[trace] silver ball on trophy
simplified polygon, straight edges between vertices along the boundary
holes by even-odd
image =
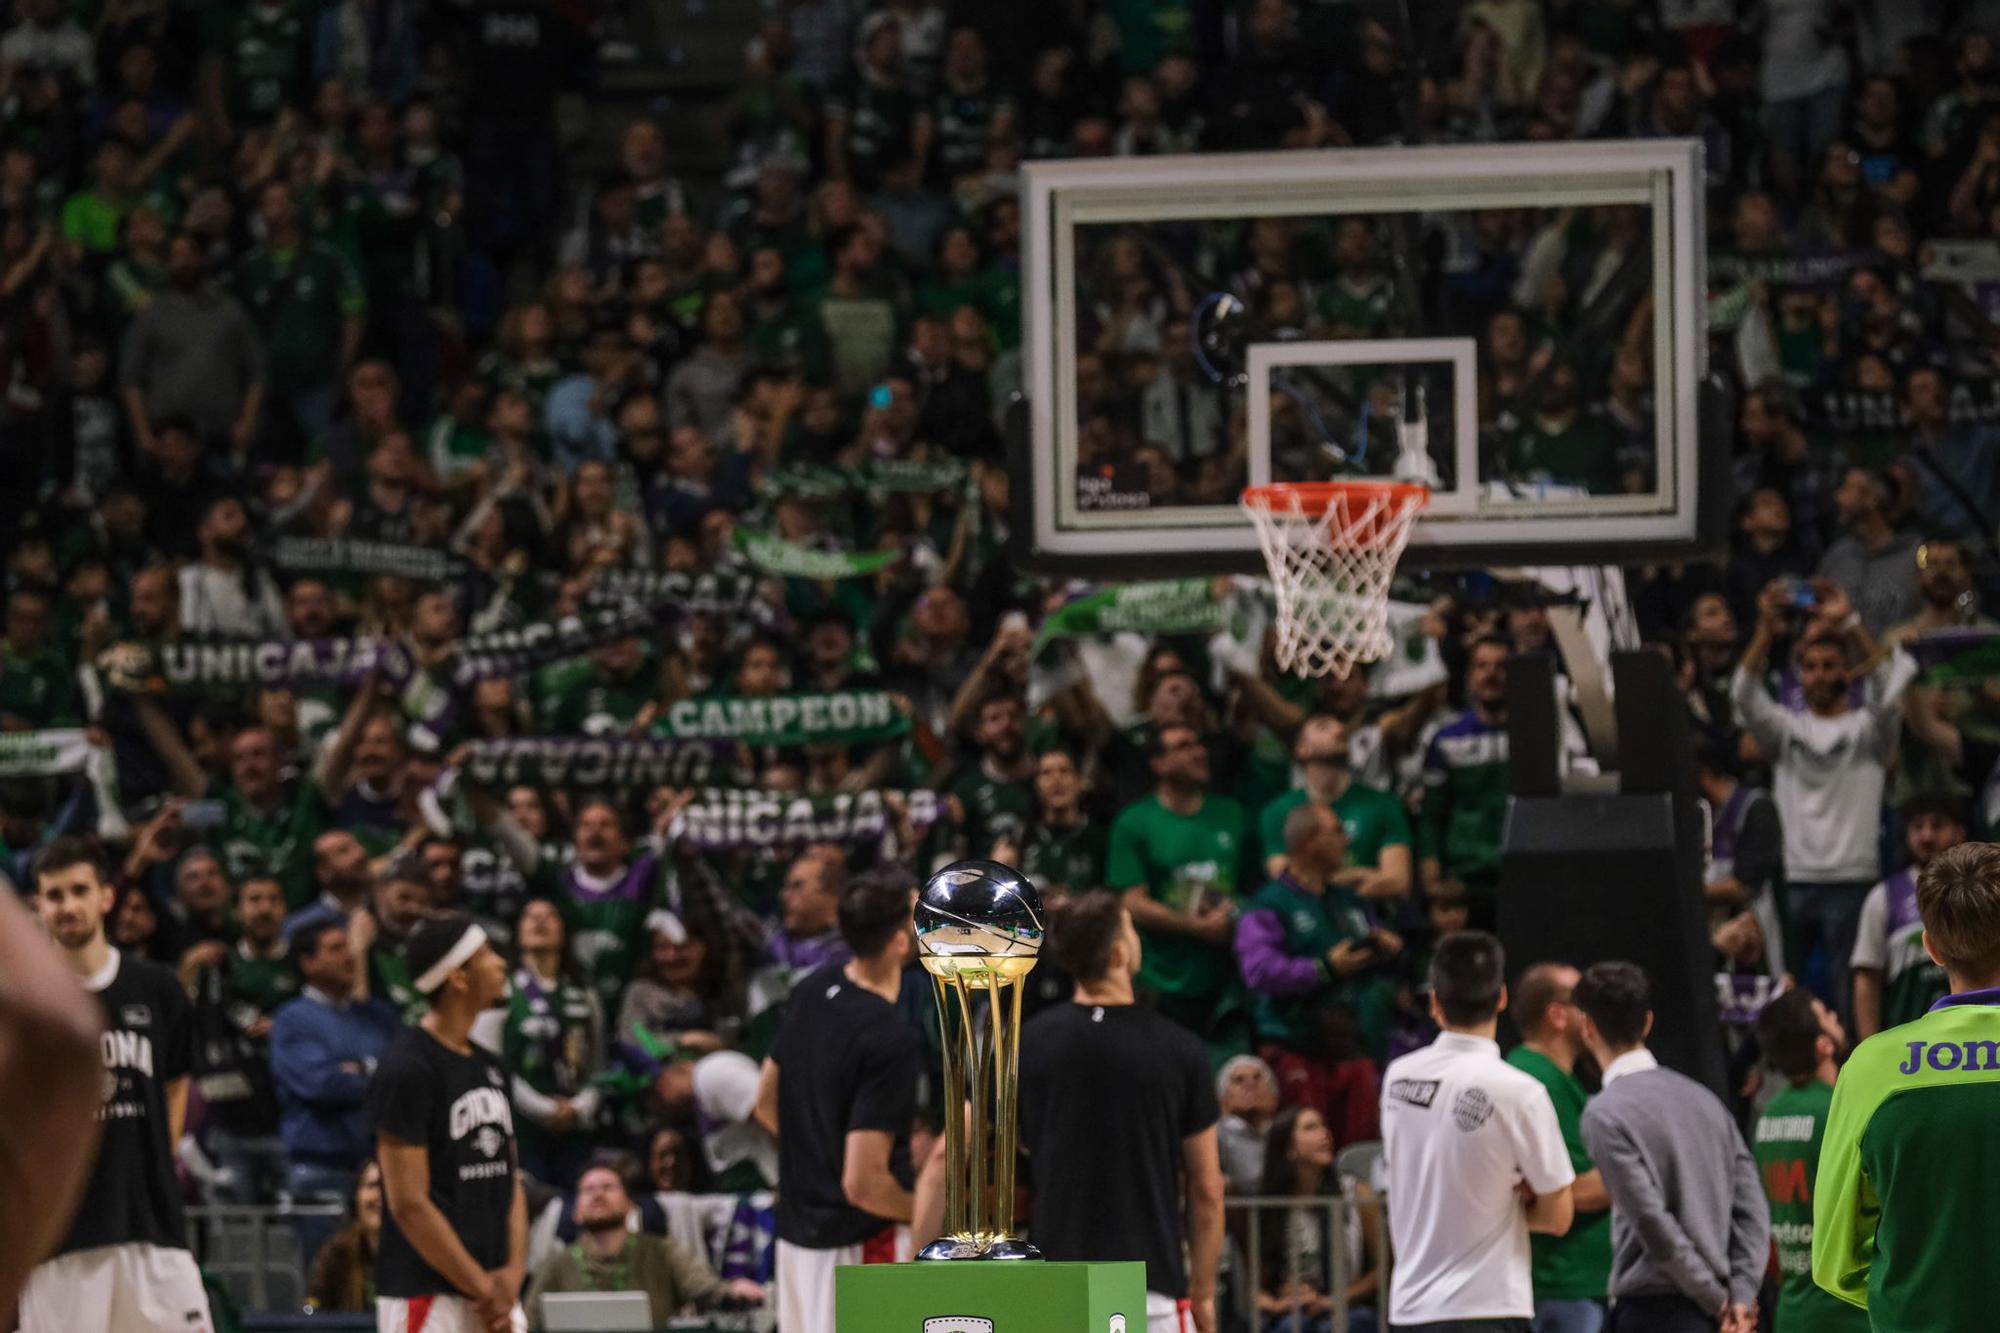
[[[948,1168],[945,1234],[922,1250],[919,1259],[1034,1259],[1040,1253],[1013,1236],[1022,981],[1036,964],[1045,931],[1041,903],[1033,883],[1013,868],[992,860],[965,860],[933,873],[919,895],[914,918],[920,955],[936,986],[943,1048],[944,1125]],[[954,1100],[969,1102],[969,1114],[957,1114]]]

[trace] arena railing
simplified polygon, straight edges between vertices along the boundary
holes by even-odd
[[[1390,1264],[1386,1215],[1380,1196],[1360,1201],[1345,1195],[1233,1196],[1225,1199],[1225,1270],[1218,1312],[1225,1327],[1257,1333],[1290,1314],[1301,1331],[1318,1322],[1320,1312],[1330,1316],[1330,1328],[1344,1331],[1348,1326],[1348,1287],[1357,1275],[1349,1251],[1349,1231],[1363,1236],[1368,1215],[1378,1224],[1380,1277],[1374,1303],[1379,1311],[1387,1294]],[[1272,1289],[1294,1293],[1289,1307],[1267,1315],[1260,1313],[1257,1296],[1267,1288],[1263,1252],[1270,1227],[1290,1228],[1295,1218],[1314,1228],[1321,1249],[1322,1271],[1314,1274],[1301,1271],[1297,1247],[1283,1244],[1286,1271]],[[1301,1283],[1309,1278],[1315,1286],[1323,1279],[1327,1286],[1325,1310],[1297,1319],[1304,1309]],[[1359,1246],[1363,1264],[1371,1260],[1364,1240]]]

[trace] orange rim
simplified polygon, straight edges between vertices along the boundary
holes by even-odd
[[[1313,518],[1323,514],[1336,498],[1347,494],[1363,502],[1386,496],[1398,509],[1427,507],[1430,489],[1419,483],[1365,480],[1293,483],[1277,483],[1248,487],[1240,494],[1242,504],[1255,508],[1288,512],[1296,505],[1298,512]]]

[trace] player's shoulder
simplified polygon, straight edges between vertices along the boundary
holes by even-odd
[[[186,995],[174,970],[165,965],[123,951],[120,956],[116,974],[106,989],[106,994],[134,1000],[180,1005],[185,1001]]]

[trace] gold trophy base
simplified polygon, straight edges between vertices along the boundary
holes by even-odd
[[[1039,1260],[1043,1257],[1033,1245],[1019,1239],[1002,1235],[967,1234],[943,1236],[922,1248],[916,1255],[917,1261],[1012,1260]]]

